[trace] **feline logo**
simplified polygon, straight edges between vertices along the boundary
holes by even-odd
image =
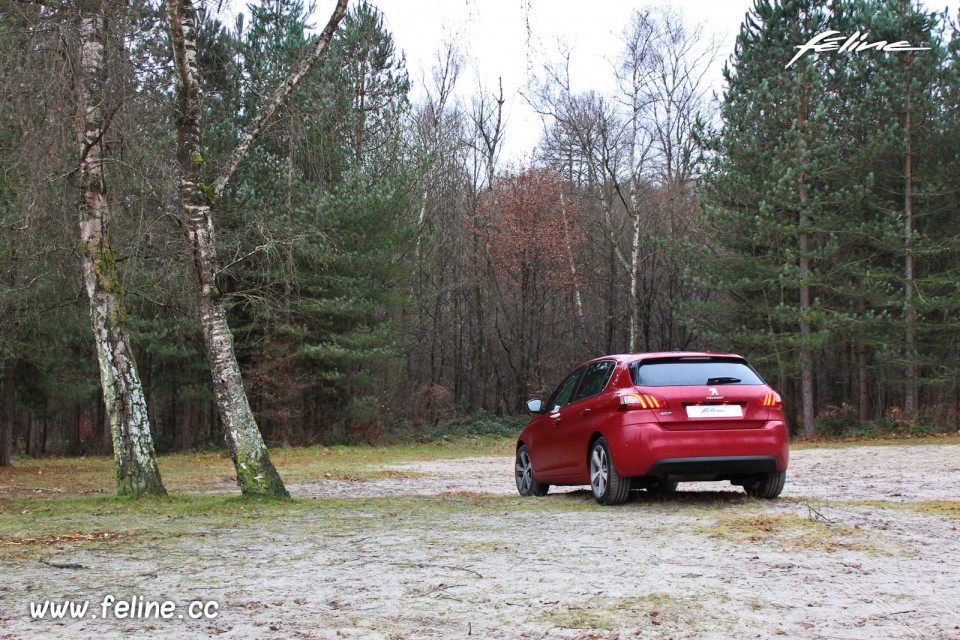
[[[720,395],[717,389],[715,388],[709,388],[709,396],[712,397],[717,397]]]
[[[841,53],[858,53],[870,49],[886,52],[918,51],[929,50],[931,47],[914,47],[907,41],[888,42],[884,40],[871,43],[867,41],[868,34],[858,31],[844,40],[844,36],[835,30],[826,30],[816,35],[804,44],[794,47],[799,50],[784,68],[789,68],[808,51],[813,51],[818,53],[828,51],[837,51]],[[842,45],[838,44],[843,41]]]

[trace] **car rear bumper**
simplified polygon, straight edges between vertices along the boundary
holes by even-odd
[[[660,460],[654,463],[645,475],[665,482],[732,479],[777,471],[778,463],[775,456],[734,456],[726,457],[675,458]]]
[[[787,430],[783,421],[768,421],[761,428],[743,429],[728,429],[713,431],[669,431],[656,424],[623,425],[618,434],[610,434],[607,438],[611,446],[611,456],[620,477],[652,476],[664,480],[727,479],[767,472],[786,470],[789,458]]]

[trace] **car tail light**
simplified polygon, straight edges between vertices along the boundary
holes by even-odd
[[[761,402],[761,406],[766,407],[776,407],[780,406],[782,402],[781,397],[778,393],[774,392],[764,395]]]
[[[665,409],[669,407],[666,399],[648,394],[636,394],[632,393],[620,396],[620,408],[625,410],[636,409]]]

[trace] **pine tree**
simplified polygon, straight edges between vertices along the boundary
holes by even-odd
[[[371,393],[385,367],[395,366],[400,347],[396,320],[405,302],[410,266],[402,257],[410,251],[414,237],[407,201],[412,186],[400,130],[408,105],[409,80],[378,12],[363,2],[348,13],[322,64],[306,77],[299,91],[284,103],[278,124],[262,136],[222,203],[237,235],[238,252],[249,257],[225,272],[229,288],[245,293],[232,308],[242,361],[254,385],[256,409],[278,438],[349,438],[380,423],[379,401]],[[249,25],[237,34],[246,78],[284,77],[285,67],[263,69],[258,60],[297,59],[291,53],[310,45],[303,35],[306,16],[300,3],[283,1],[252,14]],[[255,112],[257,97],[268,92],[251,82],[243,100]]]
[[[802,427],[811,436],[814,428],[813,350],[822,345],[827,336],[824,317],[819,309],[815,290],[820,276],[817,265],[833,247],[819,236],[829,217],[827,183],[828,157],[835,150],[824,135],[824,95],[815,59],[807,55],[785,69],[794,54],[792,43],[807,41],[807,34],[821,31],[826,20],[825,2],[814,0],[789,0],[775,3],[759,0],[740,30],[731,67],[724,69],[728,85],[721,110],[722,128],[706,141],[709,163],[702,185],[702,197],[716,250],[693,276],[700,285],[720,292],[720,299],[690,306],[706,335],[727,340],[759,362],[774,360],[781,387],[794,375],[800,374]]]
[[[928,376],[930,389],[942,383],[946,369],[936,350],[957,346],[941,335],[956,323],[955,271],[956,225],[946,213],[956,198],[956,152],[945,141],[954,116],[948,100],[957,93],[936,16],[898,1],[851,0],[824,5],[811,2],[758,3],[740,33],[723,109],[723,129],[712,136],[702,195],[718,250],[703,262],[699,282],[722,293],[718,299],[695,310],[702,327],[716,339],[725,339],[757,357],[766,350],[776,352],[782,387],[799,375],[805,433],[812,434],[815,403],[846,402],[848,388],[826,370],[818,373],[813,365],[835,362],[846,368],[849,350],[858,381],[856,393],[860,419],[872,418],[874,397],[882,397],[890,407],[902,400],[905,417],[916,413],[921,380]],[[885,53],[874,50],[806,53],[784,70],[793,43],[802,43],[828,28],[850,37],[858,31],[871,41],[907,41],[928,51]]]

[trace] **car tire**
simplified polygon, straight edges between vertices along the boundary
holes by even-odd
[[[515,476],[517,488],[521,496],[528,497],[535,497],[547,495],[549,488],[549,484],[537,483],[535,478],[531,459],[527,448],[524,444],[517,449],[515,467]]]
[[[630,479],[619,477],[613,464],[609,448],[605,439],[601,436],[591,445],[588,464],[590,479],[591,490],[596,501],[602,505],[618,505],[626,501],[630,494]]]
[[[773,499],[778,497],[784,488],[786,477],[786,471],[776,471],[763,474],[759,480],[751,483],[745,484],[744,488],[747,494],[752,497],[767,499]]]

